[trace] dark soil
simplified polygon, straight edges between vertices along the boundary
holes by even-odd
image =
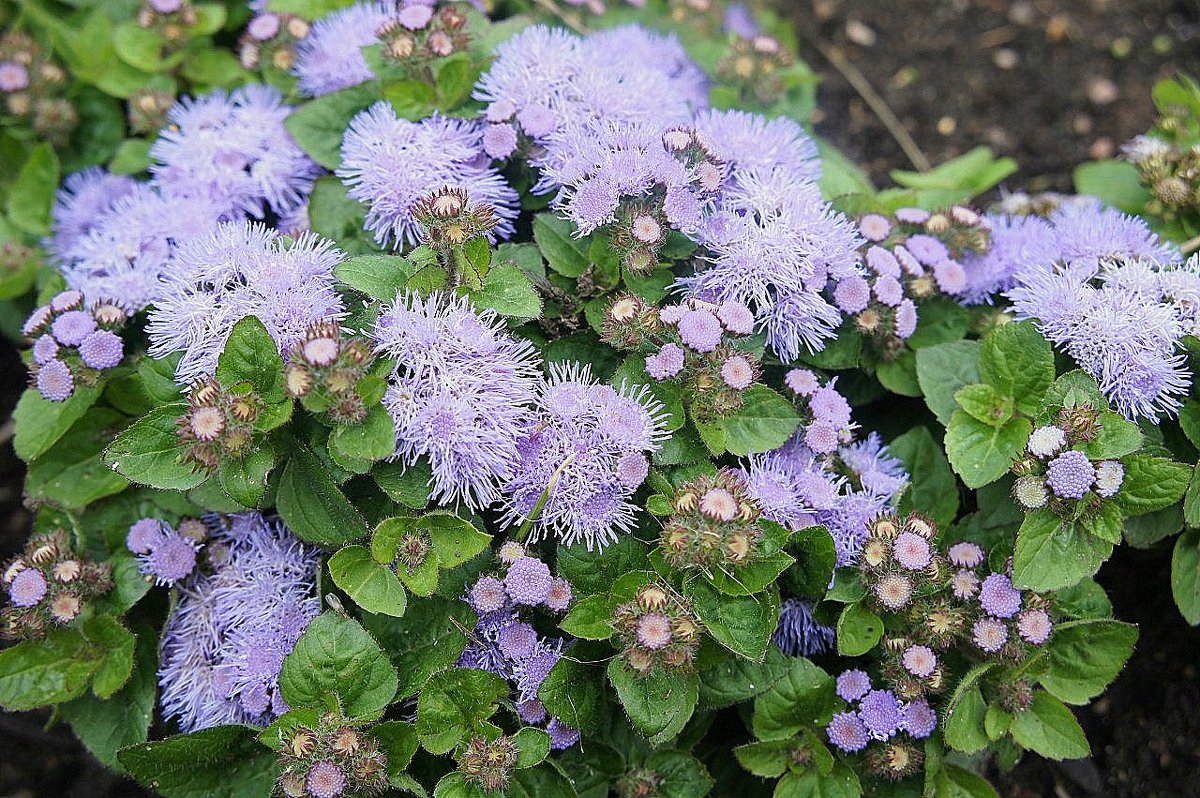
[[[1008,183],[1025,188],[1069,190],[1072,167],[1086,160],[1111,156],[1120,144],[1148,127],[1154,115],[1149,89],[1157,79],[1181,72],[1200,74],[1200,0],[799,0],[776,0],[776,7],[794,19],[803,57],[822,73],[816,129],[885,185],[889,169],[915,167],[854,88],[818,54],[824,46],[835,48],[864,75],[934,165],[983,144],[1016,160],[1021,169]]]
[[[1017,160],[1021,171],[1007,182],[1016,188],[1069,190],[1071,168],[1090,157],[1108,157],[1123,141],[1147,128],[1154,118],[1148,90],[1158,78],[1182,71],[1200,75],[1200,0],[777,0],[777,7],[794,16],[804,58],[822,73],[817,130],[885,185],[889,168],[913,168],[894,138],[849,83],[819,55],[820,47],[834,47],[867,78],[931,162],[938,163],[982,143]],[[1011,773],[997,775],[997,790],[1006,798],[1111,796],[1115,798],[1198,798],[1200,788],[1200,630],[1185,626],[1169,594],[1169,544],[1145,553],[1121,548],[1099,576],[1111,593],[1117,617],[1140,625],[1141,639],[1128,667],[1104,697],[1078,714],[1094,747],[1091,761],[1055,765],[1029,755]],[[45,730],[47,713],[0,714],[0,796],[7,798],[136,798],[147,793],[99,767],[63,726]],[[30,518],[19,502],[23,470],[10,447],[11,427],[0,427],[0,561],[23,546]],[[0,419],[8,417],[22,387],[20,363],[10,345],[0,341]]]

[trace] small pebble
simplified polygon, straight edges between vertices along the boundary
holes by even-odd
[[[1102,106],[1109,105],[1118,99],[1119,91],[1115,83],[1105,77],[1096,77],[1089,80],[1087,87],[1087,95],[1090,102],[1095,105]]]
[[[944,136],[948,136],[954,133],[957,126],[956,120],[952,117],[948,116],[944,116],[938,120],[936,127],[938,133]]]
[[[1089,148],[1089,157],[1095,160],[1100,160],[1112,157],[1116,150],[1115,144],[1111,138],[1107,137],[1102,137],[1095,140]]]
[[[864,47],[873,47],[877,41],[877,35],[875,31],[867,25],[856,19],[849,19],[845,26],[846,37],[852,42]]]
[[[1019,56],[1015,51],[1009,48],[1000,48],[993,53],[993,61],[998,68],[1005,70],[1010,70],[1016,67],[1019,62]]]

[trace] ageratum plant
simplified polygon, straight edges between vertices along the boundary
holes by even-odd
[[[5,186],[3,319],[24,344],[30,382],[12,419],[35,525],[27,547],[4,565],[0,705],[15,712],[49,705],[99,759],[168,798],[231,796],[637,797],[997,795],[981,774],[1029,755],[1070,760],[1090,751],[1070,708],[1096,699],[1121,670],[1137,639],[1092,578],[1118,545],[1149,546],[1177,534],[1171,585],[1183,617],[1200,624],[1200,494],[1193,481],[1200,417],[1192,386],[1200,297],[1196,225],[1200,93],[1185,79],[1155,90],[1163,118],[1116,162],[1081,167],[1082,196],[1007,194],[989,210],[971,204],[1016,168],[982,149],[878,191],[855,166],[801,127],[813,108],[813,78],[775,18],[714,0],[613,3],[270,0],[247,8],[168,0],[71,12],[28,0],[0,41],[5,143],[25,164]]]

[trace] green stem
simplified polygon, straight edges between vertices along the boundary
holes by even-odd
[[[514,535],[514,539],[521,543],[525,543],[548,500],[558,481],[566,467],[576,459],[576,454],[567,457],[553,474],[534,508],[521,526]]]

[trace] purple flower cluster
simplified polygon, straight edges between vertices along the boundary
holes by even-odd
[[[194,571],[201,546],[200,542],[180,530],[173,529],[166,523],[157,519],[145,518],[132,525],[126,539],[127,548],[138,557],[140,572],[153,579],[157,585],[171,586],[184,579]]]
[[[744,471],[751,496],[762,506],[764,517],[795,530],[819,523],[828,527],[837,548],[839,566],[853,565],[868,534],[869,524],[886,511],[907,485],[908,477],[901,463],[889,454],[876,433],[854,442],[850,406],[838,392],[833,381],[823,387],[814,372],[795,368],[785,378],[790,389],[800,397],[812,421],[798,431],[788,443],[774,451],[750,457]],[[814,450],[812,443],[825,450],[825,437],[834,437],[833,449],[823,452]]]
[[[379,42],[379,32],[384,25],[394,19],[397,13],[396,0],[368,0],[335,11],[316,21],[306,37],[299,42],[296,48],[296,62],[293,70],[298,78],[298,89],[303,95],[316,97],[365,82],[375,77],[362,54],[362,48]]]
[[[553,750],[567,749],[579,741],[580,733],[557,718],[550,716],[536,694],[543,681],[561,657],[566,640],[543,637],[521,615],[541,606],[553,613],[564,613],[572,601],[571,585],[564,579],[553,577],[548,566],[536,557],[525,554],[520,544],[508,543],[501,555],[507,566],[504,575],[486,575],[479,578],[463,598],[478,615],[473,638],[459,658],[458,667],[485,669],[500,676],[512,684],[517,712],[524,723],[543,726],[549,732]]]
[[[637,509],[629,500],[648,475],[650,454],[658,450],[665,435],[665,411],[646,386],[610,386],[597,383],[586,366],[575,364],[552,364],[549,377],[537,398],[535,414],[526,424],[524,436],[518,444],[518,459],[512,479],[504,486],[506,524],[534,523],[534,540],[551,534],[567,545],[583,540],[589,551],[615,541],[619,532],[632,530]]]
[[[402,295],[381,313],[372,334],[377,352],[397,360],[384,402],[395,423],[397,442],[395,457],[407,466],[426,456],[432,467],[433,498],[441,504],[463,503],[478,510],[500,499],[499,486],[513,477],[522,454],[522,441],[529,423],[529,407],[535,400],[540,379],[537,351],[527,342],[513,338],[493,311],[475,312],[467,300],[437,291],[424,299],[415,293]]]
[[[75,289],[56,294],[48,304],[36,308],[22,327],[22,334],[33,341],[30,368],[30,382],[47,401],[62,402],[73,395],[78,383],[95,385],[99,373],[116,367],[124,356],[124,341],[118,333],[126,318],[124,311],[112,304],[97,305],[89,310],[83,310],[83,294]]]
[[[228,335],[238,321],[248,316],[258,317],[283,353],[304,337],[306,329],[315,323],[340,319],[344,315],[342,302],[334,287],[333,269],[344,255],[329,241],[306,232],[287,244],[278,232],[258,223],[242,221],[222,224],[212,233],[184,242],[176,251],[175,262],[150,315],[146,330],[150,341],[149,353],[156,358],[182,352],[175,378],[183,385],[213,373]]]
[[[46,241],[46,249],[59,262],[67,262],[77,243],[93,229],[103,214],[112,208],[113,204],[134,191],[136,183],[131,177],[111,174],[99,167],[91,167],[82,171],[69,175],[57,192],[52,211],[52,222],[53,236]]]
[[[1017,651],[1021,641],[1032,646],[1041,646],[1049,639],[1054,625],[1045,600],[1037,594],[1026,594],[1014,586],[1009,575],[1004,573],[990,573],[981,580],[975,569],[985,561],[982,549],[974,543],[961,543],[953,545],[949,552],[950,563],[958,568],[951,576],[950,587],[956,599],[972,603],[979,614],[970,629],[972,642],[986,654]]]
[[[818,622],[812,617],[813,601],[792,597],[783,601],[778,625],[772,637],[774,644],[784,653],[790,656],[808,657],[827,652],[833,647],[835,639],[835,630],[831,627]]]
[[[651,122],[661,126],[688,124],[694,112],[707,106],[707,81],[674,36],[661,36],[637,26],[625,26],[582,37],[561,29],[537,25],[526,29],[497,48],[495,61],[476,86],[474,97],[486,104],[485,117],[489,124],[506,127],[509,141],[518,134],[527,141],[545,144],[551,134],[567,123],[589,128],[602,120],[617,124]]]
[[[1035,319],[1043,335],[1097,379],[1104,394],[1118,411],[1130,419],[1155,419],[1176,414],[1192,380],[1180,339],[1200,331],[1200,257],[1181,263],[1179,253],[1152,233],[1142,220],[1103,207],[1097,202],[1077,202],[1063,205],[1044,221],[1009,222],[1012,240],[1004,243],[1012,273],[999,283],[1012,286],[1006,292],[1019,318]]]
[[[197,98],[183,98],[168,112],[168,124],[161,130],[149,154],[158,162],[150,170],[162,192],[171,196],[200,197],[213,201],[220,209],[223,221],[247,217],[262,218],[270,211],[283,217],[305,203],[320,169],[294,142],[283,123],[293,108],[284,104],[280,91],[265,85],[248,85],[227,94],[219,90]]]
[[[166,625],[161,645],[159,679],[163,715],[176,719],[185,733],[232,722],[265,725],[288,709],[276,686],[282,663],[308,624],[319,613],[319,601],[315,594],[320,552],[297,539],[279,520],[252,511],[225,517],[213,516],[207,519],[210,535],[205,551],[207,566],[176,585],[178,601]]]
[[[427,196],[446,187],[465,190],[472,205],[486,205],[492,208],[498,223],[490,237],[508,238],[513,232],[512,222],[518,213],[519,195],[491,165],[484,148],[484,126],[476,121],[434,115],[415,123],[398,117],[390,104],[381,101],[353,117],[342,142],[342,164],[336,173],[349,188],[349,197],[367,203],[366,227],[381,245],[391,244],[398,247],[419,242],[422,230],[413,213],[414,205]]]
[[[902,733],[913,739],[924,739],[930,736],[937,727],[937,714],[924,698],[919,698],[906,702],[900,700],[892,690],[873,688],[868,674],[860,670],[848,670],[839,675],[836,682],[837,695],[851,705],[847,710],[834,715],[826,730],[830,743],[843,752],[852,753],[863,750],[873,741],[887,741]]]

